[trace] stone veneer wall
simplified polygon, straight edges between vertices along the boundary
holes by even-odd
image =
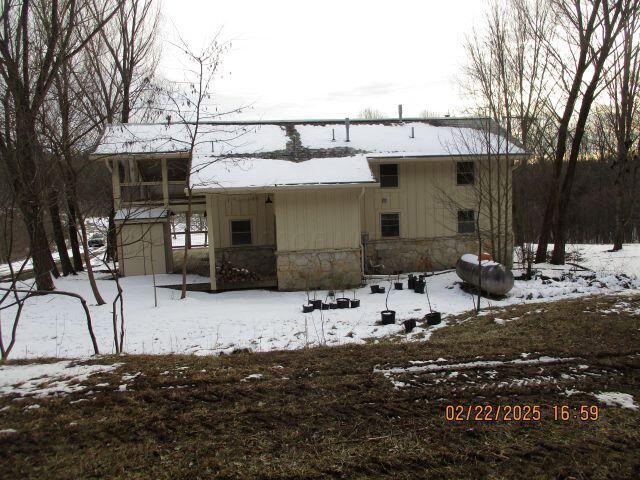
[[[439,237],[420,239],[401,239],[401,238],[370,241],[366,247],[366,256],[368,264],[384,266],[383,273],[441,270],[454,267],[459,257],[463,254],[477,251],[477,239],[472,235],[458,235],[449,237]]]
[[[332,289],[338,289],[355,287],[361,285],[361,255],[359,249],[347,249],[343,250],[321,250],[276,252],[277,262],[278,286],[279,290]]]
[[[249,246],[245,247],[221,248],[215,249],[216,259],[216,265],[220,265],[224,259],[237,267],[243,267],[258,274],[262,278],[272,278],[276,276],[276,270],[275,247],[267,246]],[[193,274],[198,274],[204,276],[210,276],[209,263],[209,248],[194,248],[189,250],[187,260],[187,272]],[[174,266],[173,273],[181,273],[183,261],[184,249],[173,249]]]

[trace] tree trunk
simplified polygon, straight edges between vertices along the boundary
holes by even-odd
[[[52,261],[45,229],[41,218],[37,211],[34,212],[32,208],[24,207],[21,210],[30,241],[31,255],[33,262],[33,270],[38,290],[51,291],[55,289],[51,274]]]
[[[88,244],[86,228],[84,219],[77,208],[78,212],[78,220],[80,224],[81,232],[81,237],[83,248],[84,259],[90,284],[95,300],[98,305],[102,305],[106,304],[100,293],[96,283],[91,262]]]
[[[68,219],[68,230],[73,259],[73,265],[76,272],[82,271],[84,270],[83,261],[78,238],[77,222],[76,210],[73,204],[73,201],[69,195],[67,195]]]
[[[50,188],[48,194],[48,203],[51,222],[53,230],[54,238],[58,251],[63,275],[75,274],[71,261],[69,257],[63,231],[63,227],[61,222],[58,204],[58,193],[56,189]]]
[[[117,261],[117,235],[115,223],[115,210],[112,202],[109,214],[108,223],[107,241],[106,256],[106,261]]]

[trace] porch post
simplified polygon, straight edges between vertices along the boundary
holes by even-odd
[[[213,207],[213,195],[207,193],[206,198],[207,231],[210,272],[210,278],[211,290],[217,290],[216,271],[216,266],[214,242],[214,228],[215,222],[214,216],[216,212]]]

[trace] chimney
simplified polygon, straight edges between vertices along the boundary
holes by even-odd
[[[398,107],[398,117],[400,122],[404,121],[403,120],[403,108],[402,104],[399,104]]]
[[[348,117],[346,118],[345,119],[346,137],[346,142],[350,142],[350,136],[349,132],[350,126],[350,121]]]

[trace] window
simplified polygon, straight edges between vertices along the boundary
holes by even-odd
[[[381,214],[381,237],[398,237],[400,234],[399,213],[389,213],[387,214]]]
[[[457,185],[474,185],[474,162],[468,161],[463,162],[456,162]]]
[[[251,224],[250,220],[231,220],[231,241],[232,245],[248,245],[252,243],[251,228]]]
[[[398,164],[381,164],[379,168],[380,168],[380,184],[382,188],[394,188],[399,186],[398,178]]]
[[[476,225],[475,214],[474,210],[458,210],[458,233],[462,234],[475,233],[476,229]]]

